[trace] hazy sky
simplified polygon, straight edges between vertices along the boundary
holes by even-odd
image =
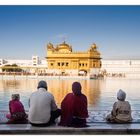
[[[32,55],[37,55],[42,58],[46,57],[46,43],[51,42],[55,45],[62,43],[65,37],[68,44],[72,45],[73,51],[87,51],[92,43],[96,43],[103,59],[140,59],[140,6],[0,6],[0,58],[4,58],[25,59],[30,59]]]

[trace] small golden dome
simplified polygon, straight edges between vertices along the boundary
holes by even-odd
[[[53,46],[53,44],[49,42],[47,45],[47,49],[54,49]]]
[[[97,47],[95,43],[93,43],[91,47],[95,50],[97,49]]]

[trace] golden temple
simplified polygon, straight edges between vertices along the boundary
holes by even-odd
[[[64,41],[63,43],[55,46],[51,43],[48,43],[47,46],[47,55],[46,59],[48,64],[48,69],[52,71],[53,69],[55,73],[58,73],[62,75],[77,75],[81,74],[85,75],[90,74],[98,74],[101,67],[101,60],[100,53],[97,49],[97,47],[95,43],[91,45],[87,51],[85,52],[74,52],[71,46]]]

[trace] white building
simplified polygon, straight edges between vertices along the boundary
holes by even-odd
[[[0,66],[4,64],[5,60],[4,62],[4,59],[0,59]]]
[[[15,64],[19,66],[26,66],[24,67],[28,66],[32,66],[32,60],[20,60],[10,59],[6,59],[4,64],[2,65],[10,65]]]
[[[108,76],[116,75],[117,77],[117,75],[120,76],[131,77],[135,78],[140,77],[140,60],[102,60],[102,66],[101,71],[102,71],[106,72]]]
[[[35,66],[39,65],[40,64],[39,57],[37,56],[32,56],[32,65]]]
[[[33,73],[39,72],[42,73],[44,72],[45,74],[47,67],[47,61],[45,60],[39,60],[39,57],[37,56],[32,56],[32,59],[30,60],[23,60],[19,59],[21,60],[11,59],[0,59],[0,64],[1,68],[2,66],[15,64],[27,71]],[[2,72],[2,69],[0,69],[0,72]]]
[[[110,77],[114,76],[119,77],[117,76],[126,77],[140,78],[140,60],[102,60],[102,66],[100,70],[92,69],[90,71],[98,75],[98,72],[104,73],[106,76],[110,76]],[[18,66],[23,68],[29,72],[37,74],[35,73],[56,73],[56,71],[54,70],[49,70],[48,67],[47,61],[45,59],[40,61],[38,56],[32,56],[32,59],[28,60],[22,60],[0,59],[0,67],[4,66],[5,65],[10,65],[14,64],[18,65]],[[2,69],[0,69],[0,72],[2,72]],[[71,75],[73,74],[71,71]]]
[[[39,57],[37,56],[32,56],[32,59],[30,60],[24,60],[18,59],[20,60],[16,59],[0,59],[0,66],[9,65],[15,64],[22,67],[23,65],[23,67],[30,66],[40,66],[38,67],[43,66],[47,67],[45,66],[47,66],[47,61],[45,60],[39,60]]]

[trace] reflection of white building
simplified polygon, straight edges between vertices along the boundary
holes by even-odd
[[[106,72],[110,77],[113,74],[122,74],[122,76],[128,77],[132,77],[137,78],[135,77],[140,77],[140,60],[102,60],[102,66],[101,70],[103,71],[107,71]]]

